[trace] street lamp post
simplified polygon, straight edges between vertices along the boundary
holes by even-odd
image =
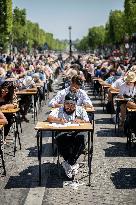
[[[71,35],[71,31],[72,27],[70,26],[68,27],[69,31],[69,55],[71,58],[72,54],[72,44]]]

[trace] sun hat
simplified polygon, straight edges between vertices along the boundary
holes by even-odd
[[[124,76],[124,81],[127,82],[136,82],[136,76],[135,72],[130,71],[130,73],[129,71],[125,77]]]

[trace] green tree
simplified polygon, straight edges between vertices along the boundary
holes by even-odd
[[[99,46],[103,46],[105,41],[105,30],[104,26],[100,26],[96,27],[93,27],[89,29],[88,38],[89,47],[91,48],[95,48]]]
[[[26,40],[27,42],[26,29],[26,10],[24,9],[20,9],[16,7],[13,11],[13,31],[12,35],[13,39],[13,46],[15,46],[19,49],[23,48],[25,44]]]
[[[108,23],[106,25],[106,41],[107,41],[114,44],[115,43],[119,43],[123,42],[125,35],[126,31],[125,20],[124,16],[124,12],[123,12],[119,10],[114,10],[116,11],[111,11],[109,17]]]
[[[136,0],[125,0],[124,5],[125,18],[125,22],[127,26],[127,33],[130,35],[132,35],[132,33],[136,33]]]
[[[12,30],[12,19],[13,21],[12,16],[12,0],[0,0],[0,38],[2,47],[6,49],[10,42],[10,38]]]
[[[32,48],[36,49],[40,49],[40,50],[44,47],[45,43],[47,43],[50,49],[57,49],[64,48],[65,46],[65,44],[58,40],[54,39],[53,35],[54,34],[45,32],[44,30],[40,28],[38,23],[34,23],[28,20],[27,19],[26,10],[24,9],[19,9],[17,6],[13,11],[13,35],[12,33],[13,41],[13,45],[15,48],[16,46],[18,50],[27,49],[29,52]]]
[[[83,51],[85,51],[89,49],[89,47],[88,36],[84,36],[86,37],[83,37],[83,39],[80,39],[82,40],[78,42],[75,46],[78,50]]]

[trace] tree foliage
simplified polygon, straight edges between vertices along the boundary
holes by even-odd
[[[124,5],[125,18],[125,22],[127,26],[127,32],[130,36],[132,33],[136,33],[136,0],[125,0]]]
[[[14,21],[13,30],[13,45],[17,47],[19,49],[26,47],[30,50],[33,48],[36,49],[40,49],[44,48],[45,43],[48,47],[48,49],[57,50],[62,50],[64,49],[66,45],[60,41],[54,38],[52,33],[45,32],[44,30],[40,28],[38,23],[34,23],[29,20],[27,20],[26,15],[26,10],[24,9],[20,9],[16,7],[13,12]]]
[[[105,30],[104,26],[99,26],[97,27],[93,27],[89,29],[88,36],[89,47],[92,48],[96,48],[98,46],[102,46],[104,44],[105,38]]]
[[[109,13],[109,17],[105,26],[100,26],[89,28],[89,31],[86,37],[83,37],[78,44],[77,48],[83,48],[84,51],[84,49],[89,47],[93,49],[99,47],[103,45],[108,45],[123,44],[125,39],[129,37],[130,39],[135,32],[136,34],[136,0],[125,0],[124,5],[124,11],[116,10],[112,11]]]
[[[63,50],[66,46],[66,44],[54,38],[52,33],[45,32],[44,30],[40,28],[38,23],[34,23],[28,20],[27,19],[26,10],[24,9],[19,9],[18,7],[14,8],[13,13],[12,10],[12,0],[0,0],[0,35],[1,45],[4,49],[4,45],[6,45],[6,38],[10,40],[9,41],[8,43],[19,50],[25,49],[27,48],[28,50],[35,49],[43,49],[45,44],[48,45],[48,49],[59,50]]]
[[[12,31],[12,0],[0,0],[0,42],[1,46],[3,46],[4,48],[4,43],[5,41],[5,48],[8,44],[6,43],[8,43],[10,39],[9,38],[10,35]]]
[[[119,10],[114,10],[116,11],[111,11],[109,16],[109,20],[106,26],[106,30],[107,38],[110,43],[115,43],[113,44],[120,43],[123,41],[123,40],[125,36],[126,26],[125,28],[125,23],[124,12],[123,12]]]

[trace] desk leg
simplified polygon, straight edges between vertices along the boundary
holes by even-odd
[[[42,145],[42,131],[40,131],[40,134],[38,131],[37,136],[37,140],[38,154],[39,168],[39,186],[41,186],[41,160],[42,148],[41,143]]]
[[[15,129],[14,131],[14,139],[15,137],[14,146],[14,158],[15,156],[15,155],[17,147],[16,138],[17,140],[17,134]]]
[[[88,160],[89,174],[89,181],[88,185],[90,186],[90,182],[91,170],[92,157],[93,153],[93,130],[91,133],[91,150],[90,147],[90,132],[88,132]]]
[[[6,177],[6,172],[4,159],[3,156],[3,152],[1,148],[1,141],[0,144],[0,153],[2,161],[2,165],[4,170],[4,174]]]
[[[52,151],[54,156],[54,151],[55,153],[54,148],[54,141],[55,133],[56,132],[52,131]]]
[[[106,91],[105,87],[104,89],[103,87],[104,91],[104,95],[103,102],[104,100],[103,105],[103,111],[104,113],[105,103]]]
[[[17,136],[18,136],[19,143],[20,149],[21,151],[21,142],[19,134],[19,130],[18,127],[19,125],[18,120],[16,115],[15,117],[16,127],[16,131],[15,131]]]
[[[91,170],[90,157],[90,132],[88,132],[88,161],[89,175],[89,181],[88,185],[90,186],[90,178]]]
[[[36,107],[36,98],[34,94],[34,122],[35,124],[35,119]]]

